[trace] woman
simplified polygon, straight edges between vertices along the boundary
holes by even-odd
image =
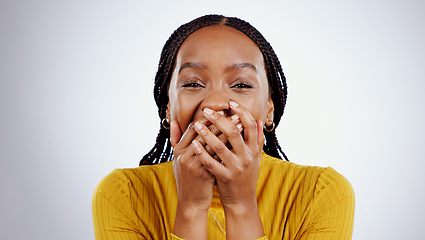
[[[103,179],[96,189],[93,201],[93,214],[96,239],[103,239],[351,239],[354,208],[354,198],[352,188],[346,179],[330,168],[300,166],[280,159],[286,158],[276,139],[275,130],[283,113],[287,92],[286,82],[278,59],[270,45],[258,31],[249,24],[239,19],[215,15],[207,15],[181,26],[172,35],[164,46],[155,80],[154,94],[162,122],[155,146],[141,161],[139,168],[116,170]]]

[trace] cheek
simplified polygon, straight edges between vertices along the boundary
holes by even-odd
[[[262,101],[254,101],[250,106],[246,106],[246,107],[250,112],[252,116],[255,120],[260,120],[264,121],[265,120],[267,116],[267,111],[266,113],[267,108],[267,104],[263,104]]]
[[[258,94],[260,95],[240,98],[236,101],[248,110],[252,116],[255,120],[260,120],[265,121],[267,117],[268,103],[268,98],[264,97],[262,94]]]
[[[197,110],[199,104],[197,100],[186,96],[178,96],[177,99],[173,99],[173,100],[170,105],[170,119],[173,120],[177,120],[179,123],[182,131],[184,132],[189,124],[194,120],[196,120],[199,118]]]

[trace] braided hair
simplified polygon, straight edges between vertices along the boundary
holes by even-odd
[[[215,25],[222,25],[231,27],[238,30],[248,36],[251,40],[257,44],[263,56],[269,85],[269,91],[275,107],[273,123],[277,127],[283,114],[287,96],[287,89],[286,80],[280,63],[274,51],[271,46],[258,30],[253,27],[249,23],[237,18],[227,17],[220,15],[205,15],[179,27],[170,37],[166,42],[161,53],[160,59],[154,85],[154,96],[158,110],[159,117],[162,119],[166,117],[167,105],[169,101],[168,92],[168,88],[174,68],[176,56],[180,47],[189,35],[198,30],[204,27]],[[170,133],[169,129],[165,129],[160,122],[160,128],[155,145],[140,161],[140,165],[150,165],[169,161],[173,159],[172,147],[170,141]],[[268,132],[264,132],[266,140],[263,149],[268,154],[275,157],[288,160],[277,140],[275,130]]]

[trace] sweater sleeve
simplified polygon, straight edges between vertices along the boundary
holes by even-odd
[[[115,170],[104,178],[97,186],[92,199],[92,212],[95,236],[97,240],[103,239],[128,240],[144,239],[141,233],[140,233],[134,220],[135,218],[134,214],[132,210],[128,186],[128,180],[121,170]]]
[[[325,168],[317,180],[316,186],[315,186],[313,199],[308,208],[306,214],[306,222],[301,233],[297,239],[302,240],[323,240],[332,239],[347,240],[351,239],[353,229],[354,211],[354,192],[349,182],[341,175],[331,168]]]

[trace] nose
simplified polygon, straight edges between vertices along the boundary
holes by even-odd
[[[214,90],[210,90],[206,95],[203,101],[202,105],[202,109],[206,108],[206,107],[221,113],[224,115],[228,115],[227,114],[230,109],[229,104],[229,100],[228,96],[224,90],[222,89],[218,89]]]

